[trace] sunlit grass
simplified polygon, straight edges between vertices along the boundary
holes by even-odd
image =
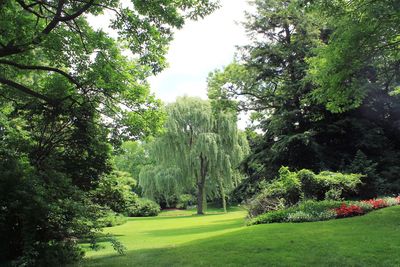
[[[132,218],[123,225],[104,230],[114,235],[128,248],[126,256],[118,256],[108,245],[100,251],[87,253],[88,258],[83,262],[81,266],[400,266],[400,206],[378,210],[364,216],[321,222],[293,224],[289,223],[262,225],[248,227],[244,226],[245,211],[237,211],[221,214],[198,216],[189,213],[182,216],[161,216],[153,218]]]

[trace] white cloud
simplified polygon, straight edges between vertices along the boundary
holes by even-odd
[[[149,79],[152,90],[158,98],[167,103],[175,101],[176,97],[185,95],[192,96],[198,96],[204,99],[207,99],[207,87],[206,80],[209,72],[227,65],[231,62],[236,51],[236,47],[248,43],[244,28],[240,23],[245,20],[245,11],[249,10],[250,6],[246,0],[221,0],[221,8],[203,19],[196,21],[188,21],[181,30],[176,32],[167,55],[167,61],[170,66],[157,76]],[[102,29],[113,37],[117,38],[117,33],[109,27],[110,20],[114,15],[106,10],[103,16],[88,16],[89,23],[96,29]],[[239,123],[239,127],[243,129],[248,121],[247,116],[242,114]],[[130,2],[123,0],[124,6]]]
[[[244,28],[238,23],[244,21],[244,12],[248,7],[247,0],[221,0],[222,7],[202,20],[187,22],[184,27],[175,34],[175,38],[172,42],[167,57],[169,68],[157,76],[150,79],[151,87],[156,96],[166,102],[174,101],[176,97],[182,95],[199,96],[203,98],[207,97],[206,79],[209,72],[228,64],[232,61],[237,45],[242,45],[247,43],[247,39]]]

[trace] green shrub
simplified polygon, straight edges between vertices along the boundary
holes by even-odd
[[[138,197],[133,191],[133,189],[136,185],[136,181],[131,177],[129,173],[117,171],[115,171],[107,175],[103,175],[98,183],[96,189],[91,192],[92,200],[96,203],[102,206],[107,207],[118,213],[122,213],[126,212],[128,207],[134,203]]]
[[[322,201],[309,200],[305,200],[300,203],[294,207],[297,210],[316,215],[326,211],[326,210],[330,210],[335,208],[339,208],[343,202],[341,201],[326,200]]]
[[[121,225],[127,222],[127,218],[125,216],[112,212],[110,212],[105,215],[106,216],[101,217],[98,221],[99,226],[102,227],[111,227]]]
[[[247,202],[248,214],[250,218],[257,216],[263,213],[276,210],[281,209],[285,206],[292,206],[298,204],[302,199],[329,200],[341,200],[344,194],[357,189],[357,186],[361,184],[361,179],[362,175],[356,174],[344,174],[325,171],[315,175],[312,171],[304,169],[297,172],[292,172],[286,167],[281,167],[279,171],[279,177],[268,184],[255,196]]]
[[[325,193],[325,199],[328,200],[340,200],[342,199],[341,194],[342,196],[342,191],[339,189],[333,188],[329,190]]]
[[[291,213],[295,212],[295,209],[291,208],[286,208],[288,209],[284,209],[273,211],[268,212],[258,216],[248,221],[247,225],[265,224],[268,223],[278,223],[287,221],[288,215]]]
[[[267,212],[282,209],[285,207],[284,202],[285,204],[284,199],[273,198],[269,196],[268,192],[262,192],[262,193],[258,195],[253,199],[248,202],[247,202],[245,206],[248,212],[248,216],[251,218]]]
[[[349,204],[354,205],[355,205],[361,208],[364,213],[366,213],[372,211],[374,208],[374,206],[370,203],[362,201],[354,201],[349,203]]]
[[[327,171],[323,171],[317,175],[318,182],[325,191],[326,192],[333,189],[339,191],[341,196],[345,193],[355,192],[360,185],[362,184],[361,179],[364,176],[360,174],[346,174]]]
[[[177,200],[176,208],[182,209],[186,209],[190,206],[194,204],[195,200],[193,196],[194,195],[188,194],[183,194],[178,197],[178,202]]]
[[[139,198],[134,204],[128,207],[127,211],[127,215],[131,217],[143,217],[156,216],[158,215],[160,211],[160,207],[158,204],[151,200],[147,199]]]
[[[396,198],[390,197],[384,197],[386,198],[382,198],[387,204],[389,206],[393,206],[398,205],[398,200],[397,202]]]
[[[301,188],[303,195],[305,199],[318,198],[322,195],[324,191],[319,184],[317,178],[316,173],[315,175],[312,171],[305,169],[301,169],[297,174],[297,176],[301,184]]]
[[[332,209],[340,207],[340,205],[343,203],[339,201],[326,200],[322,201],[306,200],[294,206],[283,209],[272,211],[267,212],[256,217],[252,219],[248,222],[248,225],[261,224],[265,223],[288,222],[298,222],[315,221],[326,220],[334,218],[336,214]]]
[[[293,213],[288,214],[287,219],[288,222],[308,222],[321,221],[328,220],[332,219],[336,217],[336,212],[332,210],[325,210],[325,211],[318,213],[307,213],[303,211],[297,211]]]

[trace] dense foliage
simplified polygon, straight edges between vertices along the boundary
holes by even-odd
[[[363,215],[373,210],[384,208],[386,207],[400,205],[400,197],[391,198],[387,197],[382,199],[373,199],[362,201],[347,201],[347,202],[328,200],[321,201],[309,200],[300,203],[294,206],[274,211],[267,212],[248,221],[248,225],[251,225],[269,223],[293,222],[297,223],[302,222],[322,221],[337,218],[342,218]]]
[[[140,198],[135,201],[132,205],[128,207],[127,211],[127,215],[129,216],[136,217],[142,217],[157,216],[160,211],[160,206],[152,200]]]
[[[325,171],[315,175],[312,171],[304,169],[297,172],[292,172],[286,167],[282,167],[279,171],[279,176],[268,184],[246,204],[250,218],[269,211],[278,210],[295,205],[301,201],[310,199],[317,200],[339,200],[357,190],[361,183],[361,175],[357,174],[345,174],[329,172]]]
[[[216,5],[210,1],[156,1],[152,4],[147,1],[132,1],[127,7],[119,0],[102,1],[92,0],[56,0],[52,1],[6,0],[0,2],[0,216],[0,230],[2,239],[0,245],[0,264],[11,261],[21,266],[55,266],[79,259],[82,255],[75,240],[82,237],[93,238],[100,224],[96,221],[102,214],[99,204],[93,204],[90,192],[96,188],[100,179],[111,172],[112,166],[110,162],[111,144],[119,144],[124,138],[139,139],[158,131],[163,121],[163,114],[159,103],[150,92],[146,77],[162,70],[166,66],[164,57],[174,29],[181,27],[186,19],[202,17],[214,10]],[[106,11],[113,14],[110,26],[120,37],[118,41],[101,30],[95,30],[87,18],[102,15]],[[121,52],[126,49],[132,54],[129,58]]]
[[[174,103],[167,106],[167,118],[164,133],[156,139],[150,153],[155,162],[153,166],[148,166],[141,171],[139,183],[143,190],[144,194],[150,197],[161,196],[167,201],[172,195],[178,196],[183,193],[190,193],[194,187],[197,195],[197,213],[203,215],[208,193],[214,191],[222,200],[224,208],[226,209],[226,190],[232,189],[239,181],[240,176],[235,175],[236,168],[248,151],[248,145],[245,136],[238,131],[236,123],[237,119],[234,113],[226,112],[214,112],[209,101],[188,97],[181,97]]]
[[[255,11],[247,16],[246,28],[253,42],[239,50],[239,57],[224,69],[211,73],[209,79],[209,97],[219,103],[220,108],[250,111],[257,132],[249,134],[252,152],[243,166],[249,176],[237,189],[233,196],[240,202],[260,190],[260,181],[273,179],[282,165],[297,170],[305,168],[317,172],[325,170],[348,173],[361,173],[366,175],[363,179],[364,186],[359,192],[360,196],[371,197],[377,194],[396,193],[400,190],[397,173],[400,162],[400,141],[399,137],[400,105],[399,97],[391,93],[399,83],[399,54],[398,31],[400,27],[397,14],[399,9],[398,1],[317,1],[295,0],[290,1],[276,0],[271,1],[258,0],[254,2]]]

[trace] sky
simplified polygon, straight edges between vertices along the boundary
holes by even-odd
[[[244,21],[244,13],[248,8],[247,0],[221,0],[222,7],[210,15],[199,21],[188,21],[183,28],[176,32],[167,55],[167,60],[169,67],[155,77],[150,78],[151,87],[156,96],[165,102],[171,102],[175,101],[176,97],[185,95],[192,96],[198,96],[207,100],[207,87],[206,80],[209,73],[214,70],[227,65],[233,60],[237,45],[243,45],[248,42],[244,29],[240,22]]]
[[[246,0],[220,0],[221,7],[210,15],[197,21],[187,21],[183,28],[176,31],[174,36],[174,40],[170,43],[169,51],[166,57],[169,67],[156,76],[149,79],[152,92],[165,103],[175,102],[176,97],[185,95],[190,96],[197,96],[207,100],[207,81],[208,74],[216,69],[220,69],[232,62],[236,51],[236,46],[247,44],[248,40],[244,28],[241,24],[245,19],[245,11],[251,8]],[[102,29],[108,33],[111,37],[117,37],[117,33],[108,27],[111,18],[114,14],[106,11],[103,16],[88,16],[89,23],[96,29]],[[247,115],[241,114],[239,124],[239,128],[245,128],[247,121]]]

